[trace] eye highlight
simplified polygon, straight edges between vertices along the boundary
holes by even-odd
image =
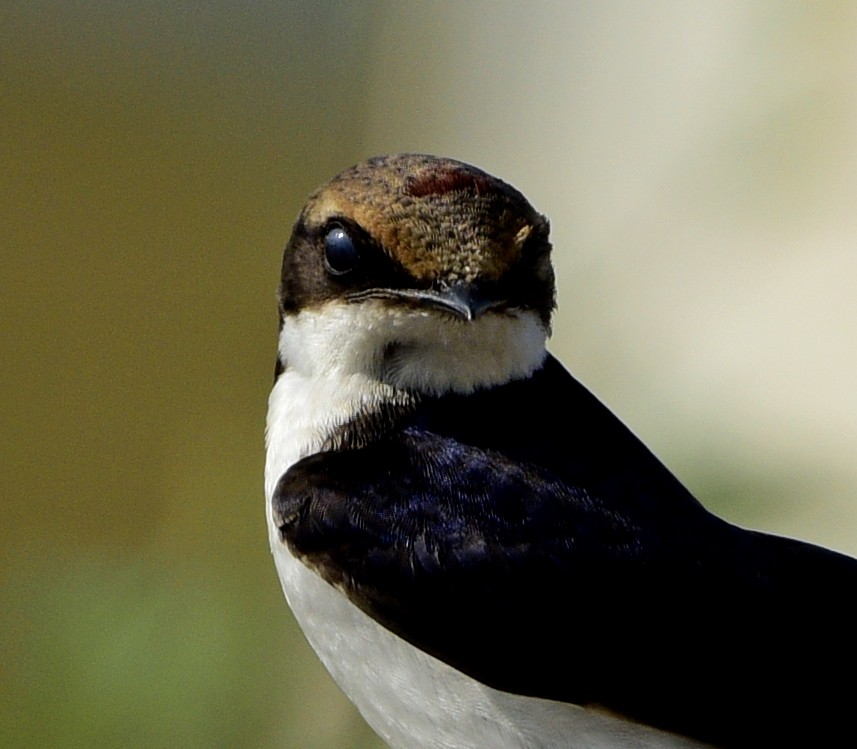
[[[324,256],[326,266],[329,272],[335,275],[342,275],[354,270],[360,261],[360,254],[353,240],[346,230],[340,226],[334,226],[327,233],[324,240]]]

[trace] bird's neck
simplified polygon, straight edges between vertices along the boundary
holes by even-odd
[[[504,314],[488,314],[470,322],[385,305],[376,301],[353,303],[334,301],[284,317],[279,340],[279,357],[282,370],[270,396],[267,429],[266,489],[269,497],[280,476],[299,459],[323,450],[359,446],[393,429],[414,411],[420,401],[450,394],[464,395],[526,377],[541,366],[545,357],[545,329],[536,312],[528,311]]]

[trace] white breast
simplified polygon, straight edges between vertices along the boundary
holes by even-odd
[[[346,596],[296,559],[280,540],[272,518],[271,498],[278,480],[295,461],[319,450],[330,430],[353,415],[363,404],[392,395],[360,375],[335,374],[309,377],[291,369],[280,376],[269,399],[265,488],[270,543],[285,595],[305,635],[330,673],[375,731],[394,749],[530,749],[585,748],[638,749],[644,747],[692,748],[699,745],[665,733],[576,706],[513,695],[491,689],[417,649],[378,624],[349,601]]]

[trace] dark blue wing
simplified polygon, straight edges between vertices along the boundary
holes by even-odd
[[[724,746],[819,745],[850,730],[857,618],[851,609],[857,586],[857,561],[815,547],[738,529],[708,514],[617,420],[552,361],[531,380],[474,397],[445,399],[429,404],[394,432],[359,449],[323,452],[300,461],[280,480],[273,502],[283,541],[331,583],[341,586],[355,604],[408,641],[487,684],[511,692],[606,707],[641,721]],[[565,419],[566,432],[550,434]]]

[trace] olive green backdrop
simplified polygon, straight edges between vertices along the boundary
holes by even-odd
[[[306,193],[338,170],[373,153],[418,149],[466,159],[514,183],[553,221],[561,302],[552,347],[710,506],[734,520],[857,552],[857,445],[855,199],[857,195],[857,17],[848,4],[730,3],[324,3],[8,2],[0,7],[0,347],[2,550],[0,745],[14,747],[283,747],[333,749],[381,746],[317,664],[287,610],[268,552],[262,500],[263,426],[277,335],[274,296],[282,247]]]

